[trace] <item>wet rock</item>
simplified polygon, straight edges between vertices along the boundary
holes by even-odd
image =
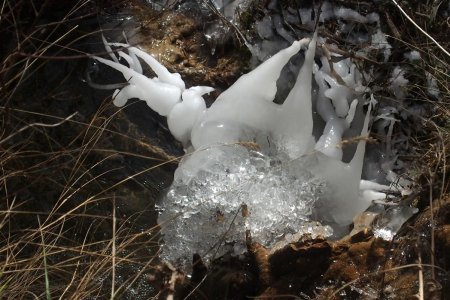
[[[187,297],[190,299],[248,299],[247,296],[256,295],[256,288],[258,285],[256,273],[248,258],[239,258],[227,256],[217,259],[212,266],[208,269],[197,259],[201,258],[197,255],[194,255],[194,266],[198,265],[194,268],[194,272],[190,281],[183,284],[178,290],[176,295],[176,299],[184,299]]]
[[[150,53],[155,57],[172,72],[180,73],[183,79],[190,85],[204,85],[225,88],[232,84],[243,72],[246,67],[249,56],[247,49],[236,45],[222,49],[219,54],[213,55],[204,32],[205,28],[202,22],[202,18],[195,14],[190,14],[173,10],[157,12],[152,11],[145,7],[134,6],[134,13],[142,27],[130,41],[131,44],[139,44],[145,51]]]
[[[306,276],[310,278],[317,276],[327,269],[330,263],[330,259],[332,251],[331,245],[323,238],[309,239],[305,238],[304,240],[289,244],[289,246],[272,254],[269,259],[272,276],[275,278],[279,278],[285,274],[293,272],[298,276]]]

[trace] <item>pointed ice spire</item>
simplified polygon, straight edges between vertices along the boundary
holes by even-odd
[[[217,100],[224,98],[236,97],[238,94],[243,101],[247,101],[249,99],[273,101],[277,90],[276,82],[280,76],[282,68],[286,65],[293,55],[297,54],[301,48],[309,43],[310,39],[305,38],[299,41],[296,41],[289,47],[280,51],[254,69],[250,72],[242,76],[229,88],[221,94]]]
[[[180,74],[176,73],[170,73],[167,68],[158,62],[154,57],[147,53],[135,47],[130,47],[129,52],[134,54],[138,57],[145,61],[156,74],[159,80],[165,83],[173,85],[181,89],[183,92],[185,88],[185,83],[181,78]]]
[[[273,133],[273,129],[276,128],[276,123],[279,122],[278,114],[281,106],[272,102],[273,101],[277,90],[276,83],[282,69],[288,62],[292,56],[299,52],[302,46],[306,46],[310,41],[310,39],[303,39],[294,43],[289,47],[280,51],[249,73],[242,76],[229,88],[221,94],[209,109],[207,109],[201,120],[194,125],[191,136],[191,142],[195,149],[216,143],[228,143],[243,140],[251,140],[255,138],[255,132]],[[308,90],[310,94],[311,87],[309,86]]]
[[[363,166],[365,150],[366,143],[366,139],[369,133],[369,123],[371,114],[372,106],[375,105],[376,101],[374,98],[373,94],[371,94],[371,100],[369,101],[368,110],[364,122],[360,137],[362,139],[358,143],[354,156],[350,162],[349,165],[354,173],[359,175],[360,178],[361,176]]]
[[[295,158],[301,156],[307,151],[312,149],[314,142],[312,135],[313,128],[311,91],[312,89],[312,75],[317,37],[317,32],[315,32],[306,52],[304,63],[300,70],[295,84],[280,109],[276,126],[274,130],[276,142],[278,146],[288,153],[291,158]]]
[[[160,81],[169,84],[173,85],[181,89],[183,92],[185,88],[185,84],[180,75],[181,74],[169,72],[167,68],[156,60],[153,56],[135,47],[133,47],[127,44],[121,43],[107,43],[110,50],[110,46],[123,47],[127,49],[130,54],[131,58],[135,61],[137,60],[136,56],[137,57],[141,58],[155,73]],[[136,69],[137,72],[142,73],[142,69],[138,63],[138,69]]]

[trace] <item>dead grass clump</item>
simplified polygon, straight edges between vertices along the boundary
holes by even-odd
[[[154,204],[158,193],[170,179],[176,158],[146,139],[138,126],[129,123],[124,113],[112,108],[109,101],[100,102],[106,95],[89,89],[83,82],[92,35],[98,32],[97,14],[124,4],[119,1],[60,1],[0,0],[0,97],[2,101],[0,108],[0,299],[87,299],[148,297],[160,291],[153,286],[159,286],[166,279],[155,276],[157,260],[158,242]],[[119,130],[127,127],[127,134]],[[157,183],[148,186],[147,181]]]

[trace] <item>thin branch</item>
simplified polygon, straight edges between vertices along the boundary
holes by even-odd
[[[76,112],[65,118],[61,121],[56,123],[51,124],[41,123],[38,122],[27,125],[23,127],[7,137],[0,141],[0,144],[2,144],[7,141],[9,140],[16,135],[32,127],[55,127],[59,126],[72,118],[79,113],[77,112]]]
[[[115,292],[116,270],[116,214],[115,207],[116,205],[115,196],[113,196],[113,203],[112,212],[113,216],[112,223],[112,248],[111,252],[112,262],[112,270],[111,291],[111,300],[112,300],[116,297]]]

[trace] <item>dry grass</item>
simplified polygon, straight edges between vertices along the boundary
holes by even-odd
[[[155,213],[153,207],[159,188],[141,184],[149,176],[154,176],[162,182],[169,180],[176,158],[167,154],[164,150],[144,141],[139,128],[129,128],[128,134],[117,129],[125,125],[123,112],[112,109],[110,101],[98,102],[99,97],[80,81],[88,62],[86,53],[91,36],[97,34],[96,15],[104,12],[91,1],[62,1],[2,0],[0,4],[0,62],[0,93],[2,101],[0,108],[1,131],[0,138],[0,299],[94,299],[133,298],[133,291],[147,298],[158,293],[150,284],[151,279],[160,282],[155,276],[158,246]],[[101,6],[113,11],[121,3],[112,1],[102,1]],[[134,205],[133,209],[126,207],[127,203]]]

